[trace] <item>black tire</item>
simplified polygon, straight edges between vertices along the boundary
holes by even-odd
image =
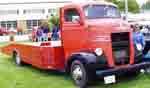
[[[135,77],[139,75],[140,73],[140,71],[138,70],[134,71],[133,71],[126,74],[126,76],[133,77]]]
[[[15,52],[13,52],[13,60],[14,60],[16,65],[18,66],[22,66],[22,63],[21,58],[19,53]]]
[[[71,69],[71,76],[76,85],[80,87],[81,88],[87,88],[87,85],[93,82],[94,81],[90,78],[95,78],[93,77],[94,75],[93,76],[94,71],[89,71],[87,67],[80,61],[78,60],[76,60],[72,62]],[[81,71],[82,75],[80,73]],[[78,70],[78,74],[77,72]]]

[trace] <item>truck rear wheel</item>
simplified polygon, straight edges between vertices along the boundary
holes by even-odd
[[[13,52],[13,59],[15,60],[15,64],[19,66],[23,65],[22,64],[21,58],[19,53],[15,52]]]
[[[76,85],[80,86],[80,88],[86,88],[86,86],[90,83],[91,83],[92,80],[90,80],[90,77],[93,77],[92,73],[91,75],[92,72],[87,70],[87,69],[84,64],[82,64],[79,60],[75,60],[75,62],[74,60],[71,66],[71,74],[72,78],[74,81]]]

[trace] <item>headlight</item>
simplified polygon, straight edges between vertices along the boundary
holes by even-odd
[[[142,51],[142,45],[140,44],[136,44],[136,46],[137,50]]]
[[[95,51],[96,55],[101,56],[103,54],[103,50],[100,48],[96,48]]]

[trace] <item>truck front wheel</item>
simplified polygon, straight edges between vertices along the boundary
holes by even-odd
[[[76,85],[80,86],[80,88],[86,88],[87,84],[89,84],[90,81],[91,83],[90,77],[92,77],[92,74],[89,74],[92,72],[87,70],[89,68],[84,67],[86,66],[78,60],[76,60],[74,61],[73,62],[71,66],[71,74],[72,78],[74,81]]]

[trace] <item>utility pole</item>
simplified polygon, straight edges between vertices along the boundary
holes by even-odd
[[[125,15],[127,21],[128,19],[128,0],[125,0]]]

